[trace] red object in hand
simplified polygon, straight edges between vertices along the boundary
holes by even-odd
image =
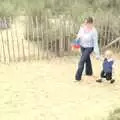
[[[80,48],[80,45],[73,45],[74,48]]]
[[[72,41],[71,47],[74,49],[79,49],[80,47],[80,40],[78,39],[76,39]]]
[[[79,49],[80,47],[80,45],[71,45],[72,48]]]

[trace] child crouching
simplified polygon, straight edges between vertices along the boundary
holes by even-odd
[[[114,61],[112,57],[113,54],[112,51],[108,50],[105,52],[105,57],[103,63],[103,69],[102,69],[100,77],[102,77],[100,79],[96,80],[96,82],[100,82],[100,83],[104,81],[104,79],[108,81],[110,81],[111,84],[115,82],[115,80],[113,78],[113,69]]]

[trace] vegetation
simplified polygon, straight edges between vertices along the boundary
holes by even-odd
[[[110,114],[108,118],[108,120],[120,120],[120,108],[116,109],[111,113]]]
[[[0,15],[4,16],[7,15],[7,16],[12,15],[30,14],[34,15],[46,14],[44,13],[49,12],[49,15],[53,15],[64,14],[70,15],[74,17],[78,17],[79,16],[88,14],[88,13],[92,15],[94,12],[94,14],[98,14],[103,12],[107,13],[110,12],[116,14],[116,15],[119,14],[120,8],[120,1],[118,0],[0,0],[1,5],[0,8]]]

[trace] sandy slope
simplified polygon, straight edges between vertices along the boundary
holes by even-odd
[[[100,120],[107,117],[108,113],[115,108],[120,106],[120,80],[119,82],[120,74],[120,69],[117,68],[116,76],[117,80],[115,84],[104,83],[100,84],[95,82],[96,77],[90,77],[84,76],[82,81],[79,83],[74,82],[74,76],[77,62],[78,58],[68,57],[70,58],[55,59],[51,61],[43,61],[28,63],[27,62],[23,63],[14,64],[8,65],[10,66],[1,64],[0,71],[0,120],[96,120]],[[100,69],[99,70],[100,64],[95,60],[93,60],[94,68],[94,72],[96,76],[98,76]]]
[[[84,76],[82,81],[79,83],[74,82],[74,76],[78,60],[78,58],[72,57],[65,58],[55,59],[51,61],[43,61],[28,63],[27,62],[15,64],[5,65],[1,64],[0,67],[0,120],[94,120],[98,119],[106,118],[109,112],[115,108],[120,106],[120,80],[119,82],[120,74],[120,65],[116,65],[116,83],[112,85],[108,83],[99,84],[95,82],[96,77],[90,77]],[[22,45],[22,38],[24,43],[25,55],[28,55],[28,42],[23,37],[24,30],[24,26],[19,20],[17,24],[19,41],[20,52],[20,56],[23,56]],[[100,62],[93,60],[94,72],[95,76],[99,76],[100,70]],[[8,51],[6,37],[6,31],[2,32],[4,38],[3,38],[6,49],[5,53],[8,57]],[[17,42],[15,36],[14,37],[15,56],[18,57],[18,51]],[[13,60],[13,54],[12,49],[13,43],[12,38],[8,40],[11,52],[10,53]],[[36,50],[36,46],[30,43],[31,49],[31,55],[34,54],[34,47]],[[3,49],[0,50],[1,61],[3,61]],[[11,35],[11,30],[8,30],[9,38]],[[0,46],[2,49],[2,43],[0,40]],[[14,25],[12,31],[14,32]]]

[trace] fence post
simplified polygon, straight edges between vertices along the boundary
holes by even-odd
[[[7,39],[6,37],[7,41],[7,45],[8,55],[8,63],[12,62],[11,61],[10,46],[9,41],[9,35],[8,30],[7,28],[6,33]],[[4,17],[4,21],[6,24],[7,20],[6,22],[6,17]]]
[[[13,59],[15,63],[16,60],[15,53],[14,42],[13,33],[13,29],[11,27],[11,35],[12,43],[13,55]],[[10,25],[12,25],[12,18],[10,16]]]
[[[0,31],[2,43],[3,49],[3,55],[4,61],[2,61],[6,63],[6,59],[5,48],[3,36],[2,31]]]
[[[47,56],[47,60],[49,56],[48,52],[49,50],[48,49],[49,37],[48,24],[48,17],[46,15],[46,47],[47,51],[46,49],[47,54],[46,58]]]
[[[41,59],[44,59],[44,52],[45,54],[44,49],[44,42],[45,44],[44,39],[44,32],[42,24],[41,25],[41,36],[42,40],[41,45],[42,52]],[[41,20],[43,20],[43,17],[41,17]]]
[[[35,44],[35,35],[34,22],[34,16],[29,17],[31,18],[30,22],[31,20],[31,32],[32,32],[30,36],[32,35],[32,38],[30,42],[32,41],[32,46],[31,50],[32,50],[34,51],[33,52],[32,56],[35,57],[36,57],[35,53],[36,55]],[[36,23],[36,20],[35,21]],[[32,52],[32,51],[31,51],[31,52]]]
[[[63,28],[63,20],[60,20],[60,56],[62,57],[64,53],[62,52],[64,52],[63,49],[64,48],[63,45],[63,39],[64,41],[63,36],[63,30],[62,32]]]
[[[59,53],[59,51],[57,45],[57,36],[58,38],[57,33],[57,29],[55,27],[55,35],[54,33],[55,37],[55,53],[57,57]],[[55,21],[55,26],[58,25],[57,22],[56,18]]]
[[[20,61],[20,51],[19,40],[18,35],[17,26],[16,19],[15,21],[15,34],[17,42],[17,46],[18,54],[18,61]]]
[[[37,54],[38,52],[37,56],[38,54],[37,58],[39,61],[40,55],[40,47],[39,34],[39,30],[38,26],[39,28],[38,17],[36,15],[36,31],[37,43]]]
[[[30,25],[29,21],[30,23],[29,17],[28,15],[27,19],[26,28],[26,36],[28,44],[28,58],[30,62],[30,45],[29,34],[29,30],[30,26],[29,23]]]

